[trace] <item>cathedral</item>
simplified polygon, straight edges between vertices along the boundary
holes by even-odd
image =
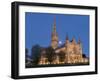
[[[51,36],[51,43],[49,48],[51,48],[51,49],[48,53],[47,48],[42,49],[41,53],[39,58],[38,65],[53,64],[82,64],[90,62],[89,61],[89,59],[88,58],[83,56],[82,45],[81,41],[79,38],[78,42],[76,42],[74,36],[71,41],[68,39],[68,35],[67,37],[66,35],[65,42],[63,45],[59,46],[59,39],[56,29],[56,23],[54,20],[53,28]]]

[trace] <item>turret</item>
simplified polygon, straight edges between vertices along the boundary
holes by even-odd
[[[82,54],[82,44],[80,38],[79,38],[78,42],[80,54]]]
[[[81,44],[81,41],[79,37],[78,44]]]
[[[72,44],[76,44],[75,38],[73,36],[71,43],[72,41]]]
[[[65,47],[68,47],[69,43],[68,35],[66,36]]]

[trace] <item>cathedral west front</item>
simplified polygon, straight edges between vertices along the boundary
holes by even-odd
[[[56,30],[56,22],[54,21],[52,32],[51,37],[51,43],[49,48],[46,48],[42,49],[41,54],[40,52],[40,56],[38,61],[38,65],[53,64],[81,64],[88,63],[89,61],[89,59],[88,58],[83,56],[83,52],[82,48],[83,49],[81,40],[79,39],[77,43],[74,37],[73,37],[71,41],[69,40],[68,36],[65,37],[65,41],[63,45],[59,46],[59,37]]]

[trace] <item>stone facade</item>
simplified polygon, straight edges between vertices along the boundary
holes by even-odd
[[[58,35],[56,31],[56,24],[54,21],[53,28],[53,29],[51,37],[51,46],[50,46],[54,51],[55,52],[53,58],[51,62],[48,61],[49,56],[48,58],[47,55],[46,57],[47,53],[45,49],[43,51],[42,49],[41,55],[39,61],[38,65],[39,63],[40,65],[43,64],[73,64],[84,63],[88,63],[89,62],[88,59],[89,58],[83,57],[82,46],[82,44],[80,40],[80,38],[78,42],[76,42],[74,36],[71,41],[68,39],[68,35],[66,38],[64,45],[60,47],[59,48],[58,43],[59,39],[58,41]],[[62,61],[60,61],[60,56],[64,55],[62,56],[64,56]]]

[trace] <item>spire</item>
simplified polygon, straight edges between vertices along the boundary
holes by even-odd
[[[54,26],[56,26],[56,17],[54,17]]]
[[[66,35],[66,43],[69,43],[68,35]]]
[[[74,38],[73,36],[72,41],[75,41],[75,37]]]
[[[66,40],[70,40],[68,38],[68,35],[66,35]]]
[[[66,37],[65,46],[68,47],[69,43],[68,35],[66,35]]]
[[[78,44],[81,44],[81,41],[79,36]]]
[[[56,33],[56,18],[54,16],[54,20],[53,29],[53,33]]]
[[[56,20],[54,16],[54,18],[53,29],[51,39],[51,45],[53,49],[57,48],[58,46],[58,36],[56,30]]]
[[[56,17],[54,17],[54,21],[53,25],[52,36],[58,36],[56,30]]]
[[[71,42],[75,44],[76,44],[75,37],[73,37]]]

